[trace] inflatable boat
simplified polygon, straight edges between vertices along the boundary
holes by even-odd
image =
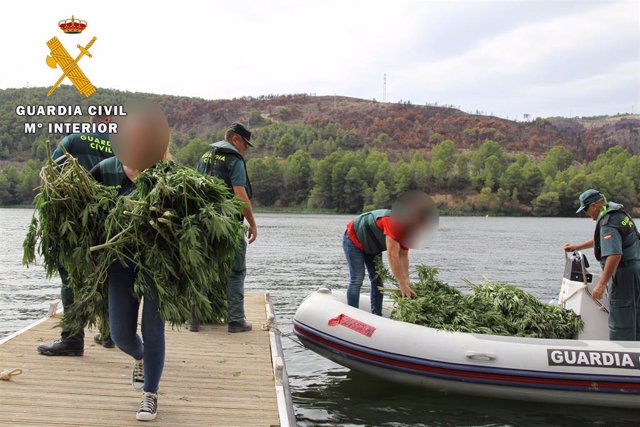
[[[362,296],[359,309],[347,305],[345,293],[322,288],[308,296],[299,306],[293,321],[295,334],[307,348],[341,365],[390,381],[451,393],[540,402],[634,408],[640,408],[640,342],[608,341],[607,306],[591,298],[592,275],[586,269],[586,259],[580,252],[568,257],[558,303],[581,314],[586,328],[576,339],[565,340],[512,337],[444,331],[389,319],[392,305],[386,301],[382,316],[373,315],[363,307],[370,307],[368,295]]]

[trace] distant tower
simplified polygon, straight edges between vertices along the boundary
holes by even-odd
[[[387,79],[386,76],[386,72],[383,76],[383,92],[382,101],[385,102],[386,102],[386,83]]]
[[[530,115],[526,113],[523,116],[525,121],[529,121],[530,117]]]

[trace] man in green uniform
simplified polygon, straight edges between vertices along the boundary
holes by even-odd
[[[624,207],[617,203],[607,201],[603,194],[596,190],[591,189],[582,193],[579,198],[581,204],[577,212],[584,212],[596,222],[594,238],[578,244],[564,244],[565,251],[574,251],[593,247],[596,259],[600,261],[603,271],[597,284],[592,291],[593,298],[601,299],[608,285],[610,307],[609,320],[610,340],[640,341],[640,235],[630,215],[624,211]]]
[[[103,160],[113,156],[108,134],[85,134],[81,133],[67,135],[61,141],[51,157],[55,161],[62,161],[61,157],[67,152],[78,160],[81,165],[88,171]],[[39,345],[36,350],[41,354],[51,356],[82,356],[84,351],[84,331],[77,335],[71,335],[68,330],[63,329],[59,340]],[[68,284],[68,276],[66,270],[60,269],[59,273],[62,282],[61,289],[61,301],[65,311],[73,302],[73,294]],[[102,337],[98,334],[94,339],[98,343],[108,348],[113,348],[114,344],[110,337]],[[110,116],[92,116],[90,120],[94,123],[108,123],[112,120]]]
[[[198,171],[204,174],[222,179],[235,196],[246,205],[243,211],[242,222],[246,218],[249,224],[248,234],[249,244],[253,243],[257,237],[257,227],[251,205],[252,190],[243,155],[252,145],[250,141],[251,133],[243,124],[235,122],[227,129],[224,141],[214,143],[209,151],[203,155],[198,166]],[[246,254],[247,242],[243,239],[227,282],[227,294],[229,310],[229,324],[228,329],[231,333],[250,331],[253,326],[245,320],[244,305],[244,282],[246,274]],[[197,331],[199,327],[197,319],[193,319],[191,326],[191,331]]]

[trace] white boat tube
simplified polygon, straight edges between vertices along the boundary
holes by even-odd
[[[606,336],[606,325],[585,329],[584,335],[572,340],[539,339],[452,332],[448,332],[389,319],[390,306],[386,306],[382,317],[371,314],[365,307],[369,307],[368,296],[362,296],[359,309],[347,305],[345,294],[322,288],[313,293],[302,302],[294,317],[294,332],[306,347],[341,365],[391,381],[445,392],[528,401],[635,408],[640,408],[640,342],[607,341]],[[595,319],[584,319],[588,324],[593,321],[606,323],[606,315],[601,308],[591,310],[597,304],[589,297],[587,275],[572,278],[570,269],[565,274],[561,296],[568,308],[581,308]],[[590,339],[596,335],[602,339]]]

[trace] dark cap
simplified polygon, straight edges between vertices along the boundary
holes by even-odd
[[[577,213],[584,211],[591,204],[600,200],[604,199],[604,195],[597,190],[593,189],[589,189],[580,194],[579,199],[581,205],[576,212]]]
[[[233,122],[228,129],[228,131],[235,133],[243,138],[249,146],[253,147],[253,146],[250,141],[251,135],[251,131],[246,128],[243,124],[238,122]]]

